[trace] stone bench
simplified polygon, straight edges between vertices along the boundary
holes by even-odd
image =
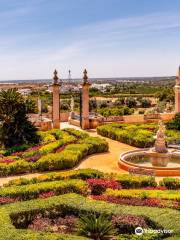
[[[150,169],[136,168],[129,168],[128,171],[130,174],[135,175],[142,175],[151,176],[155,176],[155,171]]]

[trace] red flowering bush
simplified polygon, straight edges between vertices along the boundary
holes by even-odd
[[[53,191],[49,191],[51,192],[47,192],[39,194],[39,196],[37,197],[42,198],[48,198],[56,195],[55,194]]]
[[[156,207],[163,208],[165,207],[179,209],[180,207],[180,202],[176,201],[171,201],[163,200],[156,198],[149,198],[145,199],[139,198],[120,198],[112,196],[100,195],[102,196],[92,196],[93,199],[102,201],[106,201],[112,203],[123,205],[143,206]]]
[[[36,155],[26,158],[26,161],[31,162],[35,162],[40,159],[41,155],[40,154],[36,154]]]
[[[15,162],[17,160],[10,158],[6,158],[1,160],[0,159],[0,163],[9,164]]]
[[[146,222],[145,218],[142,216],[126,215],[122,215],[120,216],[113,216],[112,218],[112,222],[115,227],[118,231],[119,234],[124,233],[128,234],[126,233],[133,234],[135,232],[135,228],[137,227],[148,228],[148,224]]]
[[[107,188],[116,189],[121,189],[121,185],[116,181],[112,180],[98,179],[88,179],[87,182],[90,188],[92,196],[93,195],[102,195],[100,194],[104,193]]]
[[[4,197],[0,197],[0,205],[11,203],[18,201],[20,199],[16,198]]]
[[[45,231],[61,233],[68,234],[75,232],[76,228],[77,221],[77,217],[73,216],[66,216],[63,218],[61,217],[53,219],[46,217],[42,217],[41,215],[37,215],[30,225],[29,223],[29,225],[28,228],[35,231]]]

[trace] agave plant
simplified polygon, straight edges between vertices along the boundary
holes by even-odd
[[[80,217],[78,224],[79,231],[80,235],[88,237],[95,240],[107,240],[112,239],[112,237],[116,236],[116,232],[117,233],[113,225],[109,219],[105,214],[103,214],[98,217],[97,218],[96,214],[91,214],[89,215],[88,215]]]

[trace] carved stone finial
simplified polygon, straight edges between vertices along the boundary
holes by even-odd
[[[56,69],[55,68],[54,74],[53,81],[54,79],[54,84],[57,84],[59,79],[57,75],[58,73]]]
[[[88,83],[88,81],[87,70],[85,69],[83,73],[84,74],[83,77],[83,83]]]

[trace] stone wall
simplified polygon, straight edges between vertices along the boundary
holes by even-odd
[[[69,112],[60,112],[60,121],[63,122],[68,122],[68,121],[70,114]]]

